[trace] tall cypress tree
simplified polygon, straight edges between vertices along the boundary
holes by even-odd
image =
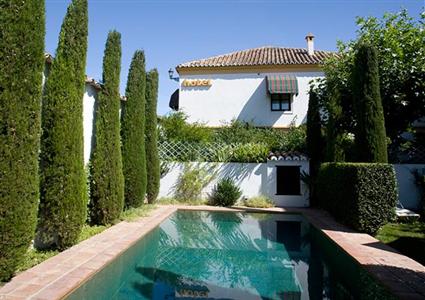
[[[358,161],[365,162],[380,162],[384,163],[388,162],[386,137],[383,108],[380,93],[377,50],[374,47],[361,41],[355,56],[355,61],[352,76],[352,83],[357,125],[355,137],[356,149]]]
[[[90,183],[90,214],[91,222],[95,224],[110,224],[119,217],[123,209],[124,203],[124,180],[122,168],[122,162],[120,138],[120,119],[119,115],[120,105],[120,95],[119,91],[121,62],[121,34],[115,31],[111,31],[108,35],[103,62],[103,87],[98,97],[98,102],[96,106],[95,118],[95,143],[91,158]]]
[[[307,149],[310,160],[309,165],[311,181],[310,190],[310,196],[311,204],[314,205],[315,199],[315,194],[314,183],[319,170],[320,166],[323,156],[323,146],[324,144],[321,126],[321,119],[319,107],[319,99],[316,91],[312,88],[309,94],[309,100],[307,116],[307,122],[306,137]]]
[[[157,107],[158,85],[158,73],[155,68],[147,73],[146,86],[146,131],[145,135],[146,139],[146,152],[147,174],[148,174],[147,181],[147,195],[148,203],[153,203],[156,199],[159,193],[160,177],[160,166],[157,145]]]
[[[343,138],[344,130],[341,125],[342,116],[344,112],[341,104],[342,100],[342,96],[339,90],[335,89],[329,95],[329,108],[328,121],[326,127],[326,138],[325,157],[325,161],[332,162],[340,162],[345,161],[345,155],[343,147]]]
[[[39,195],[38,158],[39,152],[42,75],[44,64],[44,41],[45,29],[44,0],[10,0],[0,2],[0,140],[0,281],[6,280],[12,276],[17,266],[22,260],[34,236]]]
[[[61,28],[56,56],[51,66],[44,90],[42,113],[42,125],[43,131],[41,139],[40,172],[41,176],[40,189],[41,193],[36,244],[37,248],[45,248],[64,249],[76,243],[82,227],[86,219],[87,193],[84,165],[83,116],[83,100],[85,88],[85,70],[87,46],[88,26],[87,0],[73,0],[69,6]]]
[[[126,95],[127,100],[121,112],[121,125],[123,166],[123,170],[125,182],[125,203],[127,207],[140,207],[144,202],[146,191],[146,180],[147,182],[145,143],[144,137],[145,133],[145,92],[146,84],[145,57],[143,51],[136,51],[133,57],[130,67],[127,84]]]

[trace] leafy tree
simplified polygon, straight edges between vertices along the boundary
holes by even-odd
[[[147,73],[146,84],[146,131],[145,135],[146,141],[146,152],[147,174],[148,174],[147,181],[147,198],[149,203],[153,203],[156,199],[159,193],[160,177],[160,166],[157,145],[157,112],[158,80],[158,73],[155,68]]]
[[[44,61],[44,42],[45,28],[44,1],[38,0],[12,0],[0,2],[0,138],[0,234],[1,238],[0,247],[0,281],[9,279],[23,258],[34,236],[39,195],[38,158],[39,152],[42,76]]]
[[[39,248],[47,248],[64,249],[76,243],[82,227],[86,218],[87,194],[86,181],[84,166],[83,113],[83,101],[85,86],[85,68],[87,47],[88,23],[87,0],[74,0],[68,8],[61,30],[55,59],[52,63],[46,83],[43,97],[42,118],[43,133],[41,139],[40,172],[41,176],[40,189],[41,193],[36,245]]]
[[[110,224],[119,217],[123,209],[124,203],[124,180],[122,168],[122,160],[120,140],[120,119],[119,114],[120,104],[119,83],[121,64],[121,34],[115,31],[111,31],[108,36],[103,63],[103,86],[102,90],[99,94],[95,115],[96,115],[95,126],[95,143],[91,158],[90,175],[90,195],[91,197],[89,205],[91,222],[95,224]]]
[[[125,203],[127,207],[138,207],[144,203],[146,191],[147,174],[146,173],[146,155],[144,135],[145,135],[145,92],[146,84],[145,57],[143,51],[136,51],[133,57],[128,77],[126,93],[127,100],[121,111],[122,127],[121,131],[122,139],[123,170],[125,182]]]
[[[380,162],[385,163],[388,161],[387,154],[387,148],[383,109],[380,95],[377,52],[375,48],[363,41],[359,46],[356,54],[352,77],[352,83],[355,108],[357,122],[355,140],[358,160],[362,162]]]
[[[385,119],[386,131],[392,142],[397,142],[401,133],[405,132],[415,120],[425,115],[425,46],[425,30],[424,25],[425,13],[416,20],[409,16],[405,9],[395,14],[387,13],[380,19],[373,17],[356,19],[359,27],[357,38],[347,43],[338,42],[338,56],[327,61],[324,67],[329,87],[337,85],[338,89],[349,95],[353,94],[350,79],[351,70],[354,66],[354,56],[357,44],[360,39],[373,45],[379,54],[378,58],[378,65],[380,89]],[[344,103],[344,122],[349,125],[352,120],[352,103]]]

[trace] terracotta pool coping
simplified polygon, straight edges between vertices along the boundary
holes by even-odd
[[[316,227],[337,244],[397,296],[402,299],[425,299],[425,267],[413,260],[388,247],[369,235],[355,232],[336,222],[325,212],[317,209],[281,208],[257,209],[242,207],[226,208],[207,206],[168,205],[159,207],[152,211],[148,217],[144,217],[134,222],[122,222],[84,241],[30,269],[17,275],[0,289],[0,299],[60,299],[64,298],[139,240],[174,212],[178,210],[235,211],[273,212],[277,213],[288,212],[301,213]]]

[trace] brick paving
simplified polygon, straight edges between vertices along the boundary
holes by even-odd
[[[323,211],[315,209],[280,208],[256,209],[242,207],[226,208],[207,206],[194,206],[172,205],[168,206],[160,206],[148,215],[134,222],[122,222],[98,234],[26,271],[19,274],[0,289],[0,300],[35,299],[45,300],[61,299],[65,297],[126,250],[178,209],[189,210],[224,211],[249,211],[281,213],[286,212],[294,212],[303,214],[311,223],[337,244],[375,277],[395,295],[402,299],[425,299],[425,267],[413,260],[403,255],[369,235],[356,232],[336,222],[330,215]]]
[[[124,251],[130,247],[174,212],[178,208],[171,206],[162,206],[152,211],[148,217],[144,217],[134,222],[122,222],[82,242],[28,270],[17,275],[0,289],[0,300],[31,299],[48,300],[61,299],[65,297],[100,270]]]

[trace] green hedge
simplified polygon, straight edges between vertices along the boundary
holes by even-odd
[[[38,161],[39,149],[42,77],[44,62],[44,35],[45,31],[44,12],[44,1],[37,0],[25,1],[11,0],[0,2],[0,132],[0,281],[9,279],[22,260],[34,236],[39,195]]]
[[[371,234],[375,233],[379,228],[394,217],[397,200],[397,191],[395,171],[392,165],[375,163],[326,163],[321,166],[318,177],[317,186],[319,205],[330,212],[338,221],[352,227],[357,230]]]

